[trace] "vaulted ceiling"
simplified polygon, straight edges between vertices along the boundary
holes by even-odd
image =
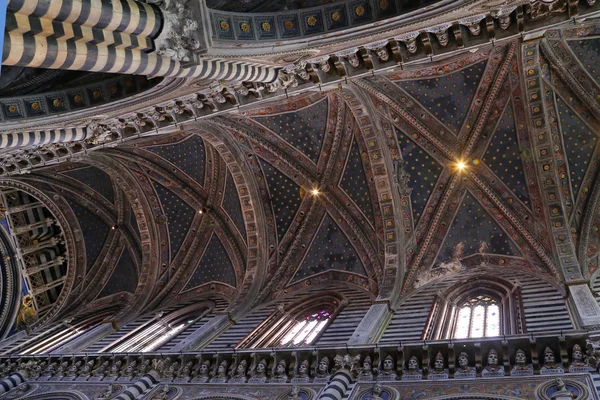
[[[592,24],[586,28],[548,32],[541,44],[500,43],[439,62],[358,79],[329,92],[311,92],[247,111],[226,114],[181,126],[173,134],[151,136],[96,152],[77,161],[39,169],[22,178],[67,203],[66,213],[81,238],[79,260],[86,263],[86,275],[79,277],[72,298],[87,302],[126,297],[141,308],[216,292],[243,307],[270,299],[324,282],[341,281],[390,301],[436,278],[482,265],[531,270],[559,283],[587,279],[597,270],[600,239],[598,134],[600,126],[600,40],[593,36],[598,28]]]

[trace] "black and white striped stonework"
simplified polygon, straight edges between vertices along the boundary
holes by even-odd
[[[146,36],[132,35],[125,33],[112,31],[108,29],[94,28],[53,20],[48,20],[16,13],[8,12],[6,15],[6,24],[5,31],[23,34],[38,35],[47,38],[49,44],[53,44],[59,39],[64,41],[68,40],[94,44],[100,43],[117,48],[136,49],[144,51],[152,50],[154,46],[152,39]]]
[[[162,24],[162,16],[160,11],[156,6],[132,0],[114,0],[110,1],[94,0],[62,0],[42,1],[20,0],[9,0],[7,11],[11,13],[34,17],[40,19],[42,25],[55,21],[90,28],[95,28],[137,36],[155,38],[159,32]]]
[[[87,135],[87,128],[83,127],[73,128],[39,131],[0,134],[0,148],[11,148],[34,145],[39,145],[60,142],[80,141],[85,139]]]
[[[331,379],[329,383],[318,398],[320,400],[330,399],[331,400],[342,400],[345,396],[346,392],[353,381],[349,370],[343,369],[334,374]]]
[[[130,386],[122,393],[113,400],[133,400],[139,398],[146,392],[157,384],[159,383],[152,375],[147,374],[139,380],[134,384]]]
[[[498,276],[512,281],[516,281],[520,284],[527,332],[534,333],[538,332],[568,330],[573,329],[573,325],[567,309],[564,297],[554,285],[531,274],[514,271],[507,272],[495,271]],[[379,343],[397,343],[401,341],[416,341],[421,340],[433,303],[436,294],[447,289],[460,282],[465,277],[459,274],[442,279],[438,284],[425,286],[411,296],[406,298],[396,310]],[[552,314],[552,318],[547,317]]]
[[[253,63],[218,60],[202,59],[199,65],[184,69],[178,61],[158,55],[156,52],[148,53],[135,48],[116,47],[102,43],[95,44],[81,40],[67,40],[60,38],[48,38],[43,34],[22,33],[17,30],[5,33],[2,65],[38,68],[59,69],[141,75],[157,77],[191,78],[221,80],[261,82],[269,83],[274,81],[277,77],[279,68]]]
[[[21,373],[17,372],[8,377],[0,381],[0,394],[3,394],[9,391],[24,382],[25,380],[24,376]]]

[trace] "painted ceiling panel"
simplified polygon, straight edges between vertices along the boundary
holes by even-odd
[[[190,279],[183,290],[185,291],[212,281],[219,281],[235,287],[236,283],[235,271],[231,261],[223,245],[217,235],[214,232],[203,254]]]
[[[447,262],[452,260],[454,249],[461,241],[464,245],[463,257],[478,253],[482,242],[487,242],[487,249],[484,253],[495,254],[520,256],[520,252],[509,237],[476,199],[467,191],[460,205],[444,241],[436,262]]]
[[[340,184],[340,186],[358,206],[365,215],[370,221],[374,221],[373,208],[370,196],[369,189],[360,151],[358,145],[356,136],[355,135],[351,149]]]
[[[86,273],[90,270],[101,251],[108,237],[111,228],[98,216],[84,207],[70,200],[67,200],[71,208],[75,214],[80,226],[84,240],[85,246],[87,263],[86,266]]]
[[[135,215],[135,211],[132,209],[130,209],[129,214],[129,224],[135,234],[137,234],[138,237],[141,237],[137,220]]]
[[[575,54],[580,62],[592,77],[594,77],[600,84],[600,39],[596,38],[595,39],[575,40],[571,40],[567,41],[572,50]]]
[[[328,100],[326,99],[299,111],[261,117],[256,118],[256,120],[280,136],[316,163],[318,160],[327,124],[328,104]]]
[[[513,192],[524,204],[530,205],[526,181],[516,131],[516,126],[511,103],[509,103],[506,108],[499,122],[495,132],[482,159],[490,168]]]
[[[264,173],[266,177],[267,184],[271,200],[276,218],[277,232],[280,241],[283,237],[290,225],[300,205],[302,200],[300,196],[300,187],[289,178],[265,160],[259,158]]]
[[[312,243],[293,280],[294,282],[311,276],[315,274],[333,269],[346,271],[364,275],[366,274],[363,264],[351,243],[329,214],[325,214],[318,231]]]
[[[451,130],[454,134],[458,134],[463,123],[477,88],[486,66],[486,61],[483,61],[458,71],[441,77],[422,79],[401,81],[397,84],[405,90],[414,98],[426,108],[440,121]]]
[[[598,142],[598,138],[566,104],[561,99],[557,97],[557,102],[559,115],[566,155],[568,162],[571,183],[573,194],[576,198],[585,175]]]
[[[179,143],[168,145],[148,147],[147,149],[165,159],[176,166],[201,185],[204,185],[205,163],[205,148],[204,143],[201,137],[193,134],[191,137]]]
[[[152,183],[157,193],[167,218],[170,240],[171,258],[173,259],[179,250],[187,233],[195,215],[195,210],[173,192],[152,180]]]
[[[103,196],[103,197],[111,202],[114,202],[114,195],[112,181],[109,175],[98,168],[89,166],[89,167],[83,168],[63,173],[66,175],[81,182],[90,187]]]
[[[419,146],[411,139],[405,135],[401,131],[397,131],[397,136],[401,151],[403,160],[408,164],[406,169],[410,176],[411,199],[414,223],[417,223],[421,216],[438,179],[443,169],[443,167],[428,154],[424,149]]]
[[[105,297],[116,293],[123,292],[135,293],[138,280],[137,272],[134,264],[127,249],[124,249],[118,262],[111,276],[99,295],[98,298]]]
[[[232,176],[229,170],[227,170],[227,176],[225,192],[222,204],[223,208],[227,212],[244,239],[246,239],[246,233],[244,219],[240,201],[236,187]]]

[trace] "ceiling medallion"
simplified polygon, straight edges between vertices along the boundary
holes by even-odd
[[[262,30],[265,32],[270,32],[271,28],[271,25],[267,22],[263,22],[261,26]]]
[[[230,29],[228,22],[224,20],[223,20],[221,21],[220,22],[220,27],[222,31],[229,31],[229,27]]]
[[[341,15],[340,12],[336,11],[331,15],[331,19],[335,22],[337,22],[341,19]]]
[[[306,21],[309,26],[315,26],[317,22],[316,18],[313,16],[309,16]]]
[[[365,12],[365,9],[363,5],[360,5],[355,8],[355,14],[358,16],[363,16]]]

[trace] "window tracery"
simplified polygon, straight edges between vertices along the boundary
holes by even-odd
[[[190,306],[184,308],[166,315],[163,311],[158,313],[151,319],[126,335],[114,341],[100,350],[99,352],[147,352],[155,350],[159,348],[171,340],[203,317],[212,310],[214,304],[210,302],[203,302],[198,304]]]
[[[422,339],[432,340],[454,338],[458,339],[488,337],[522,333],[526,332],[520,285],[516,282],[511,282],[495,277],[475,276],[457,286],[436,295]]]
[[[341,295],[334,293],[312,299],[301,301],[286,310],[282,305],[262,323],[235,348],[285,347],[299,347],[314,344],[346,303]]]

